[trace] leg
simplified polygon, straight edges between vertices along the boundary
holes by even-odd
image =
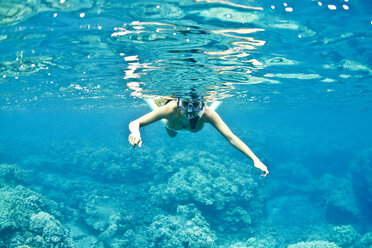
[[[165,128],[167,132],[167,135],[168,133],[169,137],[173,137],[172,138],[176,136],[177,134],[178,133],[174,131],[167,128]]]

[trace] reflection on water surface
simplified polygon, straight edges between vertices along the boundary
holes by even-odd
[[[319,2],[297,3],[290,4],[278,2],[264,3],[253,1],[244,4],[240,1],[199,0],[195,1],[163,1],[156,3],[136,1],[125,2],[96,0],[74,1],[28,1],[0,1],[0,47],[3,52],[0,57],[0,80],[1,108],[59,105],[80,108],[100,107],[109,108],[122,106],[123,100],[132,96],[142,98],[172,96],[185,96],[192,90],[209,100],[226,98],[241,103],[248,101],[267,103],[285,103],[291,105],[325,102],[333,104],[348,104],[354,101],[370,102],[371,85],[367,83],[371,73],[370,35],[366,30],[372,24],[364,19],[364,10],[353,4],[340,5],[330,8]],[[352,15],[354,22],[346,23],[341,21]]]

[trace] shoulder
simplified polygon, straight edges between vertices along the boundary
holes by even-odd
[[[164,106],[168,108],[177,109],[177,100],[171,100],[164,105]]]
[[[168,117],[177,115],[179,111],[177,108],[177,102],[176,100],[172,100],[159,108],[159,110],[165,114],[165,116],[169,116]]]
[[[207,106],[204,113],[202,117],[205,122],[212,122],[216,120],[216,119],[220,117],[219,116],[215,111]]]
[[[162,106],[165,109],[171,113],[177,112],[178,108],[177,110],[177,101],[175,100],[171,100],[171,101]]]

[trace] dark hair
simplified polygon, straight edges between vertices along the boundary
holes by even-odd
[[[195,101],[200,102],[204,101],[204,100],[203,96],[198,95],[195,90],[196,89],[191,89],[191,91],[186,95],[189,96],[184,99],[187,101]]]

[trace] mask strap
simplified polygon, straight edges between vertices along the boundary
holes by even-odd
[[[206,107],[204,106],[202,110],[199,112],[198,113],[199,118],[202,118],[200,117],[204,114]]]

